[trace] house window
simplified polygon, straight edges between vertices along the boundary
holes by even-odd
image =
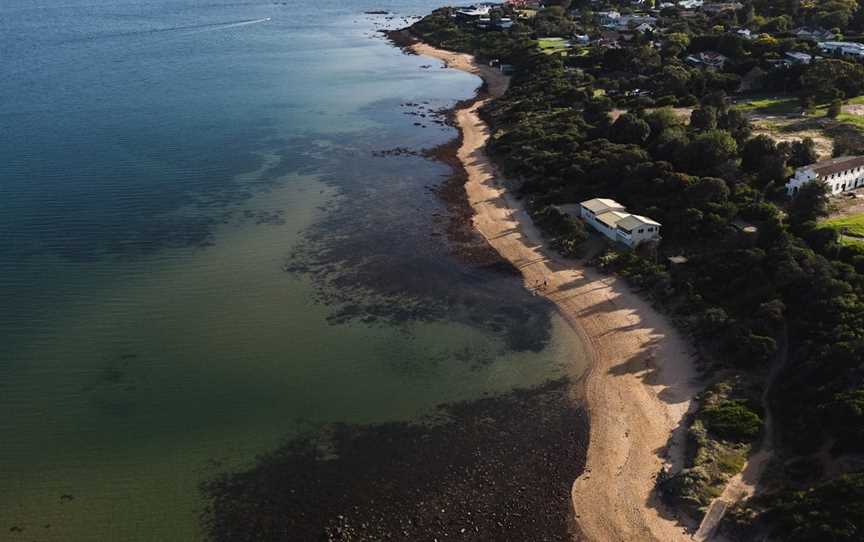
[[[644,233],[644,229],[642,228],[641,227],[638,231],[638,233]]]

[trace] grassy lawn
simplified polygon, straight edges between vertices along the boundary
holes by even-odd
[[[563,38],[540,38],[538,41],[538,46],[543,53],[552,54],[567,50],[570,46],[569,42]]]
[[[864,214],[859,215],[830,219],[823,222],[824,225],[836,230],[841,231],[845,230],[857,236],[864,237]],[[855,239],[848,236],[843,236],[843,240],[852,244],[864,244],[864,239]]]
[[[756,114],[767,115],[784,115],[798,113],[800,112],[800,103],[798,98],[788,96],[758,97],[751,99],[743,99],[738,103],[737,107],[744,111]],[[828,108],[828,103],[819,104],[808,112],[808,116],[813,117],[817,117],[824,116]],[[864,96],[859,96],[854,98],[844,101],[844,105],[864,105]],[[864,125],[858,122],[855,115],[842,114],[838,119],[844,122],[849,122]]]
[[[749,112],[766,115],[782,115],[794,113],[800,111],[800,106],[798,98],[782,97],[761,98],[743,101],[738,104],[738,108],[744,111]]]
[[[857,115],[853,115],[846,113],[842,113],[837,117],[836,121],[852,124],[861,128],[864,128],[864,116]]]
[[[853,238],[847,236],[843,236],[839,242],[844,245],[857,246],[864,248],[864,239]]]

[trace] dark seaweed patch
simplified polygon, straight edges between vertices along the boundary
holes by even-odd
[[[336,425],[314,435],[300,438],[259,459],[250,470],[223,474],[201,486],[207,504],[201,519],[207,539],[220,542],[273,541],[487,540],[571,540],[571,484],[583,469],[586,438],[583,414],[570,398],[568,381],[558,380],[530,390],[443,407],[433,424],[392,423],[369,426]]]
[[[518,271],[503,260],[473,228],[471,209],[464,190],[464,174],[455,158],[458,139],[423,152],[396,147],[381,151],[371,148],[371,143],[383,139],[368,136],[330,151],[324,180],[337,188],[341,197],[327,209],[324,218],[304,232],[304,237],[283,266],[286,271],[311,276],[317,287],[317,300],[333,309],[330,320],[334,325],[354,320],[391,325],[412,321],[450,320],[484,328],[502,335],[510,349],[539,351],[548,343],[551,305],[541,298],[532,296],[522,287]]]

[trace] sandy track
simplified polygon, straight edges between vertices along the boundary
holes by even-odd
[[[527,288],[547,283],[541,293],[554,301],[565,319],[575,328],[593,359],[579,390],[590,418],[590,440],[586,470],[573,484],[572,495],[576,519],[583,538],[598,542],[655,540],[665,542],[692,539],[657,500],[653,480],[665,463],[676,469],[683,460],[683,431],[676,431],[691,405],[691,399],[699,389],[688,345],[664,318],[617,279],[601,275],[570,260],[566,260],[544,245],[540,234],[521,205],[498,184],[496,169],[483,151],[490,133],[476,111],[485,103],[485,99],[457,112],[456,118],[464,139],[458,155],[468,174],[466,190],[475,214],[474,225],[497,251],[521,270]],[[417,43],[413,51],[443,60],[450,66],[485,78],[491,98],[503,95],[510,80],[495,69],[475,64],[471,55],[450,53]]]

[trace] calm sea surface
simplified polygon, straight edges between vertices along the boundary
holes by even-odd
[[[479,80],[423,58],[405,55],[374,34],[379,27],[405,25],[401,17],[424,14],[437,4],[415,0],[285,2],[181,0],[4,0],[0,5],[0,469],[0,540],[193,540],[199,537],[200,483],[214,474],[245,466],[295,434],[335,422],[362,423],[415,419],[442,403],[478,398],[538,384],[565,374],[581,355],[568,346],[566,326],[547,305],[523,291],[514,276],[454,257],[447,234],[447,208],[433,190],[449,174],[445,166],[415,155],[377,156],[382,149],[428,149],[454,138],[454,130],[434,122],[434,111],[471,96]],[[384,8],[398,18],[363,13]]]

